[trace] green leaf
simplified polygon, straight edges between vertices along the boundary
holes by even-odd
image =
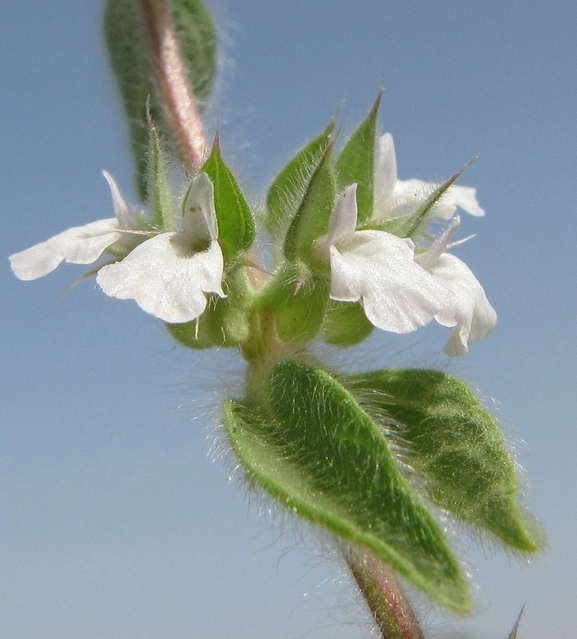
[[[478,398],[463,382],[443,373],[432,370],[383,370],[347,377],[342,380],[362,401],[363,406],[379,419],[386,429],[395,433],[408,463],[424,480],[433,500],[463,521],[489,530],[510,547],[532,553],[538,550],[539,539],[521,514],[516,498],[518,483],[515,465],[505,448],[503,436],[495,419],[480,406]]]
[[[146,177],[147,167],[148,130],[147,121],[147,102],[150,97],[150,110],[153,120],[159,125],[162,135],[169,140],[171,133],[164,121],[153,81],[153,71],[148,54],[141,13],[137,0],[107,0],[104,16],[104,25],[107,47],[113,71],[116,77],[128,122],[132,148],[136,163],[136,175],[139,192],[143,201],[148,201],[147,181]],[[181,52],[186,68],[186,73],[201,108],[209,95],[216,70],[216,40],[213,20],[201,0],[170,0],[170,7]]]
[[[300,259],[310,267],[325,270],[329,267],[319,262],[313,251],[313,244],[316,239],[327,233],[336,198],[336,191],[334,175],[329,161],[333,145],[329,145],[310,179],[301,202],[287,232],[284,245],[284,255],[290,262]]]
[[[378,115],[381,98],[381,92],[367,117],[354,132],[343,149],[337,161],[336,168],[340,190],[352,184],[357,182],[358,225],[362,225],[372,217],[374,202],[374,190],[375,150]]]
[[[331,345],[344,347],[354,345],[363,341],[373,332],[374,328],[373,324],[368,320],[362,307],[359,303],[341,302],[330,300],[325,315],[321,330],[321,337],[323,341]]]
[[[296,155],[277,176],[270,188],[267,197],[267,215],[264,222],[267,230],[274,239],[282,239],[293,217],[297,210],[312,174],[322,158],[330,143],[335,122],[331,122],[322,134],[313,140],[302,149]]]
[[[225,406],[225,425],[231,444],[243,465],[267,492],[306,519],[324,527],[343,540],[369,549],[380,560],[390,565],[439,603],[459,612],[467,612],[470,603],[466,579],[439,526],[401,474],[383,434],[344,387],[326,372],[291,361],[285,361],[276,365],[270,378],[270,406],[261,408],[230,400]]]
[[[145,50],[138,6],[135,0],[108,0],[104,16],[104,26],[107,46],[112,68],[116,76],[128,121],[131,143],[136,162],[136,173],[140,196],[145,202],[148,198],[146,173],[147,169],[147,161],[146,157],[148,137],[147,116],[147,99],[154,96],[154,89]],[[161,117],[157,106],[152,98],[150,107],[153,120],[160,123]]]
[[[215,140],[211,154],[202,168],[210,177],[214,186],[215,206],[219,232],[219,241],[226,262],[232,262],[238,255],[239,251],[247,250],[253,243],[255,236],[255,228],[254,219],[250,208],[231,171],[221,158],[218,135]]]

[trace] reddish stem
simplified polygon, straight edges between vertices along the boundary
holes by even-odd
[[[347,557],[347,563],[384,639],[424,639],[419,623],[412,609],[391,569],[378,561],[370,551],[360,549],[350,553]]]
[[[185,165],[194,172],[198,172],[208,149],[208,143],[193,91],[187,76],[169,7],[166,0],[140,0],[143,13],[145,29],[148,35],[152,60],[162,105],[173,133],[178,154]]]

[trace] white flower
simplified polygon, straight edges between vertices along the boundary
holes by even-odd
[[[449,312],[442,312],[435,316],[438,322],[447,326],[447,321],[455,320],[457,324],[445,348],[445,353],[450,356],[457,356],[464,355],[468,350],[468,344],[484,338],[489,334],[495,325],[497,317],[496,312],[490,304],[483,288],[467,265],[455,256],[445,251],[453,234],[459,226],[460,221],[457,217],[444,235],[435,242],[427,252],[416,255],[415,261],[430,272],[439,282],[448,288],[454,293],[455,305]]]
[[[63,261],[78,264],[94,263],[106,250],[123,259],[99,269],[97,281],[107,295],[123,299],[134,299],[146,311],[169,323],[182,323],[198,318],[206,308],[206,293],[215,293],[225,298],[221,285],[223,274],[223,255],[217,240],[218,233],[214,201],[214,188],[206,172],[195,177],[185,199],[181,230],[162,233],[146,230],[124,199],[112,177],[104,172],[110,186],[116,217],[69,229],[45,242],[10,257],[12,269],[19,279],[30,280],[40,278],[54,270]]]
[[[375,165],[374,184],[374,220],[390,220],[414,214],[418,209],[439,186],[416,179],[411,179],[403,181],[397,179],[397,168],[395,151],[393,139],[391,133],[385,133],[378,141]],[[476,198],[476,189],[458,185],[451,185],[440,201],[434,205],[434,215],[448,220],[453,217],[458,207],[475,216],[482,216],[486,213],[480,206]]]
[[[214,191],[212,183],[206,173],[200,173],[194,179],[185,200],[183,209],[182,230],[158,234],[139,245],[124,260],[103,267],[98,273],[97,282],[107,295],[122,299],[134,299],[143,310],[169,323],[183,323],[198,318],[207,306],[206,293],[214,293],[226,298],[221,286],[223,274],[223,255],[217,240],[218,233],[214,201]]]
[[[122,196],[114,180],[107,172],[103,172],[110,186],[116,217],[93,222],[83,226],[71,228],[44,242],[9,257],[11,266],[16,276],[23,280],[32,280],[40,278],[55,270],[62,261],[77,264],[92,264],[107,250],[124,255],[147,237],[138,224],[137,220]]]
[[[317,249],[329,257],[331,269],[330,298],[338,301],[361,302],[368,320],[378,328],[397,333],[408,333],[426,324],[445,309],[453,307],[455,301],[451,292],[414,261],[414,245],[411,239],[403,239],[383,231],[355,231],[357,220],[356,185],[350,186],[339,196],[332,217],[328,235],[317,241]],[[455,325],[454,320],[447,325]]]

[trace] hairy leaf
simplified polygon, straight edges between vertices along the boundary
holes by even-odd
[[[230,400],[225,407],[225,425],[232,445],[240,460],[257,482],[274,497],[306,519],[324,527],[341,539],[369,549],[380,560],[390,565],[439,603],[461,613],[469,609],[468,584],[439,526],[399,471],[384,435],[344,387],[327,373],[310,366],[288,361],[276,365],[270,379],[270,406],[256,407]]]
[[[405,455],[409,463],[424,480],[433,500],[463,521],[489,530],[509,546],[527,552],[535,552],[538,548],[538,536],[520,512],[516,497],[518,482],[515,466],[504,445],[503,435],[495,419],[480,406],[478,398],[463,382],[446,374],[432,370],[409,370],[382,370],[343,378],[344,383],[361,399],[363,406],[389,429],[393,429],[404,444]]]

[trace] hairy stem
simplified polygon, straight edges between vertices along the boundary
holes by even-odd
[[[173,22],[167,0],[140,0],[143,13],[145,29],[148,35],[155,76],[162,104],[171,128],[177,152],[184,165],[193,172],[198,172],[208,149],[207,139],[197,106],[193,90],[188,80]]]
[[[351,550],[345,554],[346,561],[374,619],[383,639],[424,639],[419,623],[411,607],[391,569],[380,562],[366,549]]]

